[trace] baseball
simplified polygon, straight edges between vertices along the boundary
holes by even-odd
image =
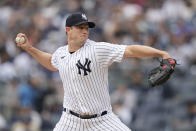
[[[16,37],[16,43],[22,43],[22,45],[25,41],[24,37]]]

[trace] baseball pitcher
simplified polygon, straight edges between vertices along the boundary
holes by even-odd
[[[164,60],[169,61],[167,63],[168,67],[160,68],[163,70],[169,68],[173,71],[175,63],[172,64],[170,61],[174,62],[174,61],[167,52],[155,49],[150,47],[139,45],[122,45],[114,44],[103,42],[96,42],[88,39],[89,33],[88,28],[95,28],[95,23],[88,20],[85,14],[81,13],[74,13],[69,15],[67,19],[65,28],[67,36],[67,41],[68,45],[58,48],[53,54],[49,54],[41,51],[31,46],[27,37],[25,34],[20,33],[16,36],[19,37],[16,41],[17,45],[26,51],[31,55],[42,65],[48,69],[52,71],[59,71],[60,76],[62,80],[64,91],[64,97],[63,110],[62,115],[59,121],[54,128],[54,131],[132,131],[127,126],[123,124],[117,116],[112,112],[112,108],[110,102],[110,98],[108,88],[108,69],[110,65],[114,62],[121,62],[123,58],[138,57],[136,58],[155,57],[160,57]]]

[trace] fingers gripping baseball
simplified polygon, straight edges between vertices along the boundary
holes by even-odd
[[[25,34],[20,33],[18,34],[17,35],[15,41],[16,42],[18,46],[22,46],[20,45],[25,43]]]
[[[15,39],[15,43],[16,42],[18,47],[20,47],[24,49],[31,47],[31,46],[26,35],[22,33],[18,33]]]

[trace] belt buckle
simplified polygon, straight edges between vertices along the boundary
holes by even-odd
[[[87,114],[83,113],[85,114],[79,114],[80,117],[91,117],[92,115]]]

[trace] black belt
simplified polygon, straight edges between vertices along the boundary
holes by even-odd
[[[82,119],[88,119],[95,118],[99,116],[98,114],[88,115],[81,115],[70,110],[69,109],[69,113],[73,115]],[[106,115],[107,113],[107,111],[103,111],[100,116]],[[62,108],[64,109],[62,110],[66,112],[67,109],[66,108]]]

